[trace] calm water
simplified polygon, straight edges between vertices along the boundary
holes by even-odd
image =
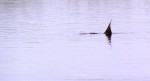
[[[0,81],[150,81],[150,27],[150,0],[32,0],[0,0]],[[112,30],[115,34],[112,35],[111,40],[108,40],[104,34],[91,35],[87,34],[81,36],[80,33],[88,33],[92,32],[103,33],[112,18]]]

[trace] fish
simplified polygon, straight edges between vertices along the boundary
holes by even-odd
[[[111,24],[112,20],[111,20],[105,32],[103,33],[108,36],[112,35]]]

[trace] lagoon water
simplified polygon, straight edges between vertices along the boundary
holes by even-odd
[[[0,0],[0,81],[150,81],[150,0]],[[113,33],[110,41],[103,33],[112,18],[112,29]],[[79,33],[89,33],[92,32],[101,33],[93,35],[87,34],[83,35]]]

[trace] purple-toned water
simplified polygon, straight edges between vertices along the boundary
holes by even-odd
[[[150,0],[0,0],[0,81],[150,81]],[[112,18],[112,29],[113,33],[110,41],[103,33],[108,25]],[[89,33],[91,32],[101,33],[99,34],[92,35],[88,34],[81,35],[80,33]]]

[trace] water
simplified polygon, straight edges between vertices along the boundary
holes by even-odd
[[[149,53],[150,43],[150,1],[146,0],[62,0],[21,0],[0,0],[0,81],[150,81],[150,57]],[[112,28],[113,34],[110,41],[104,34],[97,34],[93,35],[87,34],[82,35],[79,33],[91,33],[89,32],[103,33],[105,30],[111,19],[112,19]]]

